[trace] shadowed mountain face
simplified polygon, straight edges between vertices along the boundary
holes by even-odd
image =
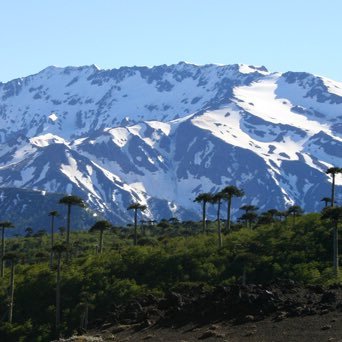
[[[192,202],[199,192],[214,192],[229,184],[244,188],[246,196],[236,201],[235,209],[246,203],[253,204],[264,210],[271,208],[284,209],[287,205],[298,204],[308,211],[320,210],[321,206],[320,198],[330,196],[330,179],[324,172],[330,165],[342,166],[342,84],[306,73],[270,73],[264,68],[242,65],[217,66],[211,65],[197,66],[181,62],[177,65],[152,67],[126,67],[110,70],[98,70],[95,66],[58,68],[50,66],[37,74],[0,85],[0,184],[2,188],[38,189],[53,193],[71,193],[82,197],[90,207],[116,223],[129,222],[132,214],[125,209],[133,200],[145,203],[149,208],[143,215],[156,219],[177,216],[182,219],[197,219],[200,213],[200,204]],[[10,207],[12,212],[20,212],[25,203],[21,201]],[[341,202],[341,178],[337,176],[337,201]],[[214,208],[209,208],[209,213],[214,214]]]

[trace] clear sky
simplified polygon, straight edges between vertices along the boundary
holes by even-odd
[[[342,36],[342,0],[127,0],[0,0],[0,81],[4,82],[11,79],[35,73],[50,65],[63,66],[74,66],[95,64],[101,68],[111,68],[123,66],[171,64],[183,61],[199,64],[214,63],[224,64],[241,63],[266,66],[270,71],[305,71],[342,81]]]

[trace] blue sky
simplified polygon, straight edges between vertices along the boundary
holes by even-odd
[[[237,63],[264,65],[271,71],[306,71],[342,81],[342,46],[341,42],[342,24],[342,1],[338,0],[233,0],[93,0],[10,0],[0,0],[0,81],[4,82],[14,78],[33,74],[50,65],[62,66],[95,64],[102,68],[112,68],[121,66],[171,64],[183,61],[199,64],[212,63],[228,64]]]

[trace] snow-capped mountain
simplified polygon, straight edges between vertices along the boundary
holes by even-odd
[[[214,192],[229,184],[244,188],[246,196],[237,202],[236,207],[243,203],[252,203],[262,210],[273,207],[281,209],[296,202],[310,212],[322,208],[321,198],[330,195],[330,178],[324,173],[328,166],[342,165],[342,84],[325,78],[299,72],[271,73],[266,68],[243,65],[210,65],[198,66],[181,62],[176,65],[151,67],[126,67],[110,70],[100,70],[94,66],[61,68],[49,67],[35,75],[0,84],[0,186],[42,190],[54,193],[72,193],[80,196],[88,202],[89,206],[115,222],[128,222],[132,215],[125,209],[133,200],[148,204],[145,216],[158,219],[165,217],[196,218],[200,213],[200,206],[192,201],[199,192]],[[341,202],[342,177],[337,177],[337,200]]]

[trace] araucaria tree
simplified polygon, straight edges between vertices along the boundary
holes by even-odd
[[[3,260],[5,253],[5,229],[15,228],[11,222],[7,221],[2,221],[1,223],[0,221],[1,237],[1,261],[0,266],[1,264],[1,269],[0,274],[1,272],[1,277],[4,277],[4,258]]]
[[[9,306],[8,319],[9,323],[12,323],[13,317],[14,296],[14,282],[15,268],[15,264],[17,257],[18,256],[14,253],[8,253],[4,255],[3,259],[4,261],[6,260],[10,261],[11,265],[10,280],[9,302]]]
[[[331,204],[331,198],[327,197],[323,197],[321,200],[321,202],[324,202],[325,203],[325,207],[327,207],[330,202]]]
[[[296,218],[301,215],[302,215],[304,211],[303,210],[300,206],[296,205],[292,205],[294,206],[290,206],[287,211],[290,216],[291,214],[292,218],[292,228],[294,229],[295,224],[296,222]]]
[[[130,204],[127,209],[128,210],[134,210],[134,246],[138,245],[137,244],[137,227],[138,219],[137,221],[138,210],[143,211],[147,209],[147,206],[139,203],[137,202]]]
[[[232,198],[235,197],[242,197],[244,194],[243,190],[238,188],[234,186],[227,186],[220,192],[223,193],[223,199],[227,201],[227,211],[226,230],[229,232],[231,228],[231,210]]]
[[[329,207],[323,210],[322,220],[323,219],[329,219],[333,224],[333,267],[335,275],[336,276],[338,276],[339,272],[339,264],[338,243],[338,226],[341,221],[342,223],[342,207]]]
[[[60,328],[61,308],[60,304],[61,302],[61,295],[60,290],[61,286],[61,258],[63,253],[67,252],[67,247],[64,245],[55,245],[53,248],[53,254],[58,257],[57,258],[56,277],[56,310],[55,325],[56,337],[59,338],[60,334]]]
[[[221,230],[220,213],[222,200],[224,195],[222,192],[218,192],[212,196],[212,198],[211,202],[217,204],[217,223],[218,241],[218,245],[220,249],[222,246],[222,234]]]
[[[244,210],[245,212],[239,219],[243,221],[245,221],[246,227],[252,228],[252,223],[256,221],[258,217],[257,213],[256,212],[259,208],[253,205],[245,205],[241,207],[240,206],[240,210]]]
[[[206,204],[209,202],[211,202],[212,198],[213,195],[210,193],[201,193],[195,198],[194,202],[197,202],[202,203],[202,232],[205,233],[206,231]]]
[[[331,174],[332,178],[332,182],[331,197],[331,207],[335,206],[334,205],[335,195],[335,180],[336,174],[342,173],[342,168],[338,167],[332,167],[327,169],[326,174]]]
[[[84,208],[85,204],[81,198],[77,196],[71,195],[70,196],[66,196],[60,199],[59,203],[67,206],[67,226],[66,237],[67,257],[67,261],[69,258],[70,238],[70,225],[71,211],[71,207],[74,206],[78,206]]]
[[[50,270],[52,267],[53,259],[53,255],[54,237],[54,223],[55,217],[57,217],[59,215],[57,211],[52,211],[47,215],[51,217],[51,225],[50,248]]]
[[[99,240],[99,252],[101,255],[103,248],[103,234],[105,230],[109,230],[112,226],[108,221],[104,220],[96,222],[89,230],[90,232],[94,232],[99,231],[100,235]]]

